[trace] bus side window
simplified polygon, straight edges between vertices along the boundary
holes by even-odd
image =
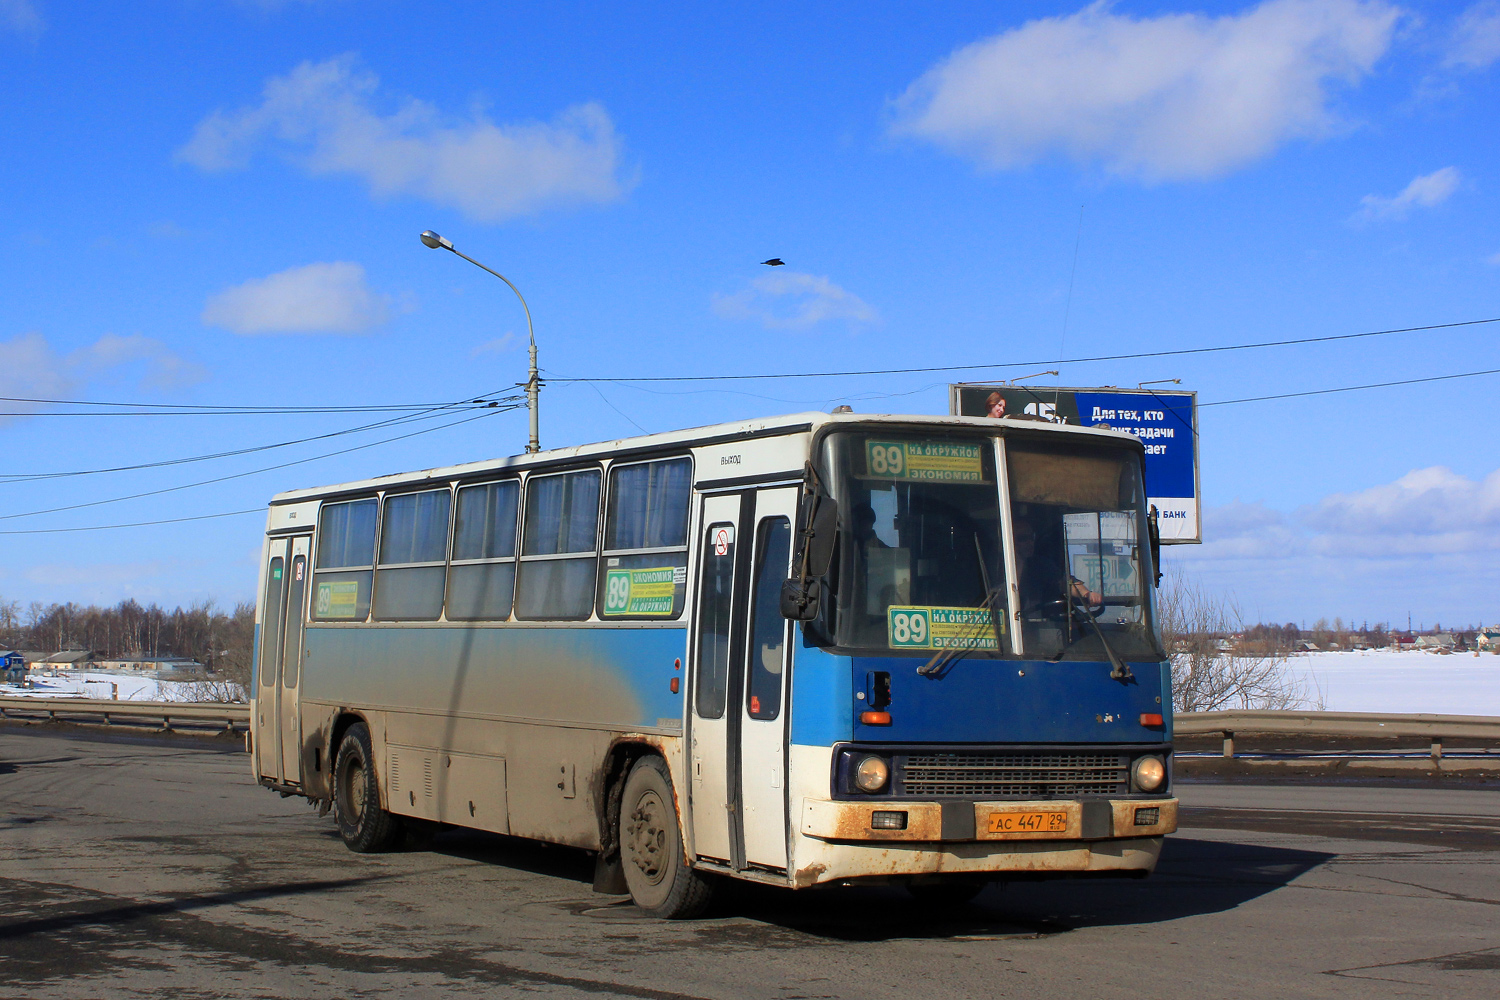
[[[447,489],[386,496],[381,527],[379,566],[376,575],[375,618],[379,620],[437,620],[443,606],[451,496]]]
[[[518,480],[511,480],[462,488],[458,491],[452,560],[450,572],[447,617],[451,620],[504,620],[510,616],[515,585],[516,532],[520,489]]]
[[[516,604],[517,618],[533,620],[584,620],[592,613],[597,567],[598,520],[601,476],[597,469],[527,478],[522,549]]]
[[[752,644],[749,661],[749,682],[747,686],[748,709],[751,718],[769,720],[778,718],[781,698],[787,621],[780,613],[780,590],[789,570],[791,527],[787,517],[775,517],[762,520],[759,533],[750,632]]]
[[[369,613],[375,546],[377,500],[371,498],[323,505],[319,519],[313,614],[316,620],[364,621]]]
[[[612,466],[606,518],[604,566],[600,582],[599,615],[604,618],[675,619],[681,616],[686,590],[687,566],[687,524],[691,485],[691,460],[683,458]]]
[[[695,697],[696,712],[700,718],[715,719],[722,717],[725,710],[730,656],[730,623],[735,545],[732,524],[714,524],[706,530],[703,551],[704,566],[701,578],[701,591],[699,596],[698,655]]]

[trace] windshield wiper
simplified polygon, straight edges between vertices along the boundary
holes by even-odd
[[[980,569],[982,582],[986,592],[985,597],[976,610],[988,614],[996,642],[996,654],[999,655],[1003,649],[999,620],[993,610],[993,603],[999,592],[992,587],[977,531],[974,535],[975,547]],[[943,676],[948,665],[967,654],[970,649],[951,647],[936,653],[926,664],[916,669],[919,675],[936,678]]]
[[[1094,615],[1088,612],[1087,607],[1077,603],[1077,597],[1072,593],[1073,581],[1069,578],[1067,599],[1070,612],[1077,612],[1091,624],[1105,651],[1112,668],[1109,676],[1113,679],[1125,682],[1133,680],[1134,676],[1128,664],[1124,663],[1113,649]],[[1060,661],[1062,654],[1079,640],[1074,640],[1063,647],[1056,658]]]

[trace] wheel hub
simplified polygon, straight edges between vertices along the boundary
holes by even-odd
[[[366,779],[365,770],[358,761],[354,761],[347,767],[345,786],[346,790],[345,803],[346,809],[351,818],[357,822],[362,815],[366,794]]]
[[[649,791],[641,796],[631,814],[627,830],[627,846],[630,859],[650,883],[659,883],[665,874],[665,869],[668,838],[664,818],[666,810],[661,800],[654,791]]]

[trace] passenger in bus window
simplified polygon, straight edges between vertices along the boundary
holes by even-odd
[[[1049,518],[1045,510],[1034,509],[1024,514],[1018,508],[1013,526],[1023,611],[1033,612],[1043,610],[1049,603],[1061,600],[1065,592],[1064,578],[1072,599],[1092,607],[1100,607],[1104,602],[1103,594],[1091,590],[1084,582],[1065,572],[1060,521],[1056,518]]]

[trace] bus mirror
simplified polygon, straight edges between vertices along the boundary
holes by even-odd
[[[822,577],[828,573],[836,539],[838,516],[838,508],[831,498],[820,497],[809,522],[804,543],[807,547],[806,577]]]
[[[1150,506],[1147,525],[1154,577],[1154,586],[1159,588],[1162,576],[1160,557],[1161,553],[1161,546],[1159,522],[1159,513],[1157,508],[1154,504]]]
[[[795,621],[812,621],[818,617],[820,610],[820,599],[821,587],[819,581],[815,579],[804,582],[794,577],[783,582],[780,597],[780,610],[783,617]]]

